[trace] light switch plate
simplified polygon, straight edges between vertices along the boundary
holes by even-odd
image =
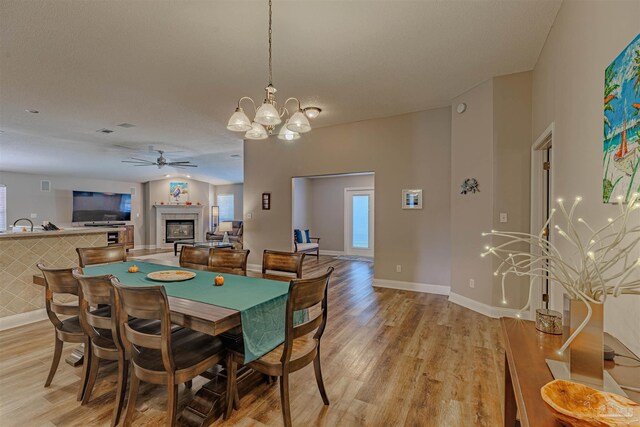
[[[35,219],[37,218],[37,214],[35,213],[31,213],[30,216],[31,219]]]
[[[507,213],[500,213],[500,223],[506,223],[508,222],[508,218]]]
[[[246,215],[246,219],[252,219],[252,213],[247,213]]]

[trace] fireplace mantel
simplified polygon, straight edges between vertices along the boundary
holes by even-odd
[[[167,248],[173,245],[165,242],[165,228],[167,219],[186,220],[194,220],[195,224],[194,234],[197,241],[204,241],[204,226],[206,218],[204,214],[205,205],[158,205],[153,205],[156,211],[156,248]]]

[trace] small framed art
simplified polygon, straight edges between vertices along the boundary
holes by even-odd
[[[272,193],[262,193],[262,209],[265,210],[270,210],[271,194]]]
[[[402,209],[422,209],[422,189],[403,189],[402,192]]]

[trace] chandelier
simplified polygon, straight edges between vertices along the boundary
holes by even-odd
[[[265,90],[265,99],[258,109],[252,98],[245,96],[238,100],[237,107],[228,122],[226,129],[237,132],[245,132],[245,138],[255,140],[265,139],[274,133],[275,127],[282,123],[282,119],[286,116],[286,120],[278,134],[278,139],[289,140],[295,140],[300,138],[300,134],[312,130],[308,118],[316,118],[322,110],[317,107],[308,107],[303,109],[298,98],[292,97],[287,99],[279,111],[275,97],[276,89],[272,84],[272,0],[269,0],[268,49],[268,84]],[[255,115],[252,122],[246,114],[240,104],[245,100],[249,100],[252,104]],[[295,102],[295,111],[292,115],[286,107],[289,102]]]

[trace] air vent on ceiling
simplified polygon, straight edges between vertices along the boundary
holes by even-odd
[[[232,158],[239,158],[242,156],[238,154],[233,154],[229,156]]]
[[[104,129],[100,129],[95,132],[101,133],[108,134],[115,132],[114,131],[109,129],[103,128]]]
[[[122,123],[117,125],[118,127],[127,128],[135,127],[135,125],[134,124],[126,123]]]
[[[50,192],[51,190],[51,182],[48,180],[41,180],[40,182],[41,188],[39,189],[43,192]]]

